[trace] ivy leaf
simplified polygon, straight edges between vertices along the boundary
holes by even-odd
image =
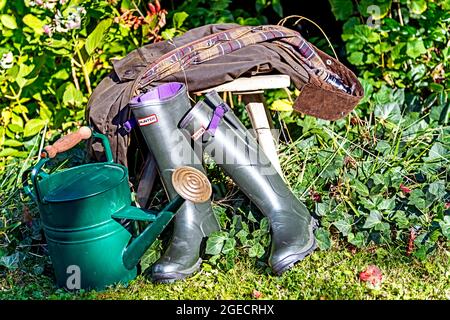
[[[363,183],[356,179],[353,182],[352,186],[358,194],[359,194],[366,197],[367,196],[369,196],[369,190],[367,186]]]
[[[226,229],[229,219],[226,214],[226,208],[216,205],[213,206],[213,211],[215,216],[219,223],[222,229]],[[231,228],[240,230],[240,226],[241,218],[239,215],[234,215],[236,216],[233,216]]]
[[[360,204],[365,208],[370,210],[378,208],[377,207],[378,203],[369,198],[361,198],[360,200]]]
[[[0,265],[12,270],[17,269],[19,265],[21,258],[20,260],[21,257],[19,252],[17,252],[13,254],[8,256],[2,256],[0,259]]]
[[[357,52],[352,52],[348,58],[348,61],[354,65],[360,65],[364,64],[363,60],[364,58],[364,54],[361,52],[355,51]]]
[[[448,153],[446,148],[439,142],[435,142],[432,146],[429,152],[428,157],[424,158],[424,160],[431,162],[431,161],[440,160],[440,162],[446,159],[445,158],[445,157]]]
[[[258,222],[251,211],[249,212],[247,217],[249,221],[256,223]]]
[[[390,231],[390,227],[389,223],[385,222],[380,222],[382,223],[379,223],[374,226],[374,230],[383,232],[384,233],[385,233]]]
[[[393,210],[395,206],[395,197],[391,197],[393,198],[385,199],[379,204],[378,209],[381,210]]]
[[[236,235],[236,236],[243,245],[247,240],[248,232],[249,231],[247,231],[243,229],[241,229]]]
[[[398,227],[398,228],[403,229],[409,229],[409,228],[411,224],[406,215],[404,211],[400,211],[400,210],[396,212],[393,218],[395,220]]]
[[[450,216],[445,216],[443,220],[439,222],[440,228],[441,226],[442,233],[449,241],[450,239]]]
[[[45,126],[46,122],[45,120],[39,119],[32,119],[25,124],[24,133],[24,137],[34,136],[35,135],[40,132],[43,127]]]
[[[186,19],[186,18],[190,15],[185,12],[176,12],[173,17],[173,24],[176,29],[177,29],[181,28],[182,25]]]
[[[422,39],[412,39],[408,41],[407,45],[406,54],[410,57],[415,59],[416,58],[425,53],[426,53],[426,49],[425,47]]]
[[[428,247],[424,245],[420,245],[418,249],[414,251],[413,255],[421,261],[424,261],[426,259]]]
[[[17,23],[15,17],[10,15],[4,14],[3,13],[0,17],[0,21],[2,24],[4,26],[9,29],[16,29],[17,27]]]
[[[349,19],[352,14],[354,9],[352,0],[329,0],[329,2],[331,6],[332,11],[337,20],[341,20],[345,21],[345,20]]]
[[[210,235],[207,242],[206,247],[205,253],[211,255],[216,255],[220,254],[224,245],[225,240],[229,239],[227,233],[222,231],[217,231],[219,232],[215,232]]]
[[[252,257],[256,257],[260,258],[264,255],[265,251],[263,246],[259,243],[255,243],[249,250],[249,256]]]
[[[427,4],[425,0],[411,0],[407,2],[409,9],[415,14],[422,14],[427,8]]]
[[[404,53],[402,53],[403,48],[406,46],[406,43],[402,42],[397,44],[393,47],[393,48],[391,52],[391,57],[394,61],[399,60],[404,58]],[[415,71],[416,73],[422,71],[420,68],[419,70]],[[414,65],[413,68],[415,67]]]
[[[426,199],[425,201],[425,196],[422,190],[416,189],[410,193],[409,200],[408,204],[413,205],[414,205],[419,209],[425,209],[427,206]]]
[[[374,95],[373,97],[376,104],[381,105],[388,104],[390,101],[391,103],[391,98],[393,90],[388,87],[385,85],[383,85]]]
[[[108,30],[110,27],[112,23],[112,19],[106,19],[102,21],[101,21],[87,38],[86,41],[85,48],[88,55],[92,55],[92,54],[96,48],[97,49],[101,44],[103,40],[105,34]]]
[[[336,228],[341,232],[343,236],[347,236],[351,230],[352,227],[350,223],[347,221],[343,219],[342,219],[333,223]]]
[[[374,115],[384,120],[389,120],[393,122],[394,123],[398,123],[401,119],[401,110],[399,104],[394,102],[393,102],[381,105],[377,105],[375,106]]]
[[[321,216],[325,216],[326,214],[329,210],[329,205],[326,203],[316,203],[316,209],[315,211],[316,215]]]
[[[384,155],[391,150],[391,146],[390,145],[387,141],[383,140],[379,140],[377,143],[377,144],[375,149],[380,152]]]
[[[355,236],[353,233],[349,233],[347,238],[349,242],[350,243],[359,248],[363,247],[365,243],[365,237],[363,232],[358,232]]]
[[[331,243],[330,232],[327,230],[323,228],[319,228],[315,230],[314,234],[318,245],[321,250],[327,250],[331,248]]]
[[[438,199],[440,199],[444,197],[446,193],[445,183],[443,180],[439,180],[430,184],[428,191],[429,193],[433,195]]]
[[[387,186],[389,181],[386,178],[386,177],[381,174],[377,173],[375,173],[372,177],[373,181],[375,185],[383,185]]]
[[[226,240],[221,252],[225,254],[227,254],[231,252],[235,249],[236,244],[236,240],[234,238],[230,238]]]
[[[269,221],[267,217],[264,217],[260,222],[260,230],[261,230],[266,233],[268,233],[270,229],[270,226]]]
[[[378,211],[374,210],[372,210],[366,220],[364,226],[363,224],[363,228],[368,229],[369,229],[381,223],[382,219],[382,215]]]
[[[358,78],[361,83],[363,87],[364,92],[364,96],[362,100],[361,98],[360,104],[362,104],[366,102],[368,102],[372,95],[373,91],[373,85],[369,82],[371,81],[362,78]]]
[[[141,270],[144,271],[154,264],[160,257],[161,255],[162,248],[162,244],[161,240],[158,239],[153,243],[140,260]]]

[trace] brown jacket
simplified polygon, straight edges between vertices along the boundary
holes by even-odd
[[[250,76],[271,73],[289,75],[294,85],[302,92],[293,104],[296,111],[327,120],[335,120],[346,116],[357,104],[364,94],[362,86],[355,75],[341,63],[310,44],[316,51],[325,63],[329,70],[338,75],[346,85],[353,88],[353,94],[346,93],[325,82],[319,77],[312,74],[302,59],[301,55],[284,43],[277,41],[268,41],[248,45],[232,52],[198,64],[188,66],[184,71],[176,72],[161,79],[151,85],[165,82],[178,81],[187,83],[189,91],[194,92],[216,86],[233,80],[242,76]],[[127,107],[129,101],[140,86],[141,77],[148,69],[154,61],[184,45],[213,34],[240,26],[233,24],[219,24],[217,25],[208,25],[191,30],[171,41],[164,41],[148,45],[133,51],[121,60],[113,62],[114,71],[99,83],[88,103],[87,114],[89,121],[98,131],[107,135],[116,161],[125,165],[127,164],[127,149],[130,137],[119,133],[121,124],[128,120],[130,113]],[[102,152],[101,146],[94,144],[93,149],[94,153]],[[276,26],[272,27],[282,30],[287,28]],[[296,34],[296,31],[288,30],[289,34]]]

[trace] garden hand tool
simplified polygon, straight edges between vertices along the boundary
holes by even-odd
[[[134,278],[137,272],[136,266],[144,253],[169,223],[188,195],[190,204],[207,200],[211,194],[211,187],[206,177],[200,172],[192,168],[179,167],[173,174],[178,177],[177,191],[180,195],[174,195],[172,201],[160,212],[142,210],[131,205],[131,195],[129,187],[127,167],[114,163],[108,140],[105,136],[91,131],[88,127],[82,127],[78,132],[70,134],[60,139],[53,145],[45,148],[37,165],[23,175],[24,190],[37,202],[58,286],[70,289],[103,289],[107,286],[118,282],[125,283]],[[41,170],[50,159],[74,146],[83,139],[88,139],[91,135],[102,140],[106,153],[107,162],[86,164],[49,174]],[[151,222],[140,234],[131,241],[132,235],[128,230],[130,219]],[[187,192],[192,182],[188,178],[192,175],[196,175],[199,187],[205,192],[196,197]],[[31,172],[31,186],[27,178]]]
[[[206,94],[205,99],[197,103],[185,116],[179,125],[191,139],[212,156],[216,163],[221,166],[240,188],[261,211],[269,219],[272,233],[272,245],[269,263],[275,273],[280,274],[287,270],[314,250],[316,246],[313,232],[315,222],[304,205],[294,196],[253,137],[248,131],[244,131],[240,121],[223,101],[215,91]]]
[[[173,170],[178,167],[187,165],[195,168],[204,173],[201,159],[194,152],[189,142],[180,131],[177,126],[181,118],[191,108],[185,85],[181,83],[167,83],[156,87],[143,94],[132,99],[129,104],[138,125],[151,152],[155,157],[160,176],[169,199],[175,198],[178,180],[174,179]],[[177,212],[172,239],[170,244],[164,255],[152,267],[152,279],[157,282],[171,282],[175,280],[184,278],[198,270],[201,264],[200,251],[203,239],[213,232],[220,229],[212,210],[210,200],[200,204],[196,204],[190,201],[186,201]],[[202,192],[198,181],[199,177],[192,174],[190,178],[192,183],[189,191],[194,194]]]

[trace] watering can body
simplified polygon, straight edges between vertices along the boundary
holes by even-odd
[[[50,175],[39,182],[42,199],[38,204],[45,234],[57,281],[58,286],[70,288],[74,287],[99,289],[116,282],[127,282],[136,276],[136,266],[129,270],[123,265],[123,254],[132,236],[128,229],[116,219],[112,218],[115,213],[130,207],[131,197],[125,168],[114,164],[106,164],[98,168],[98,164],[93,165],[85,165]],[[80,194],[69,197],[60,190],[51,189],[51,185],[77,188],[77,183],[66,183],[74,178],[73,174],[79,174],[89,181],[93,177],[84,177],[85,169],[100,169],[100,174],[95,174],[94,179],[101,179],[103,174],[108,179],[108,171],[123,171],[123,178],[119,180],[117,176],[112,176],[116,185],[106,190],[99,189],[96,195]]]
[[[112,156],[109,151],[109,145],[105,136],[98,134],[93,135],[101,138],[107,151],[107,162],[87,164],[50,174],[40,171],[48,159],[41,159],[31,171],[31,186],[27,185],[26,190],[37,202],[58,286],[70,289],[95,289],[100,290],[115,283],[126,283],[135,277],[137,273],[136,265],[147,249],[168,224],[183,201],[180,197],[176,197],[161,212],[145,211],[131,205],[131,194],[128,182],[128,171],[126,167],[112,162]],[[143,232],[134,239],[129,227],[131,220],[152,221]]]

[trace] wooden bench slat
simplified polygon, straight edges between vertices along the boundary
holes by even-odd
[[[214,90],[218,92],[230,91],[235,93],[242,92],[249,92],[270,89],[288,88],[290,85],[290,77],[287,75],[263,75],[259,76],[247,77],[242,77],[227,83],[211,88],[209,88],[195,93],[198,94],[205,93]]]

